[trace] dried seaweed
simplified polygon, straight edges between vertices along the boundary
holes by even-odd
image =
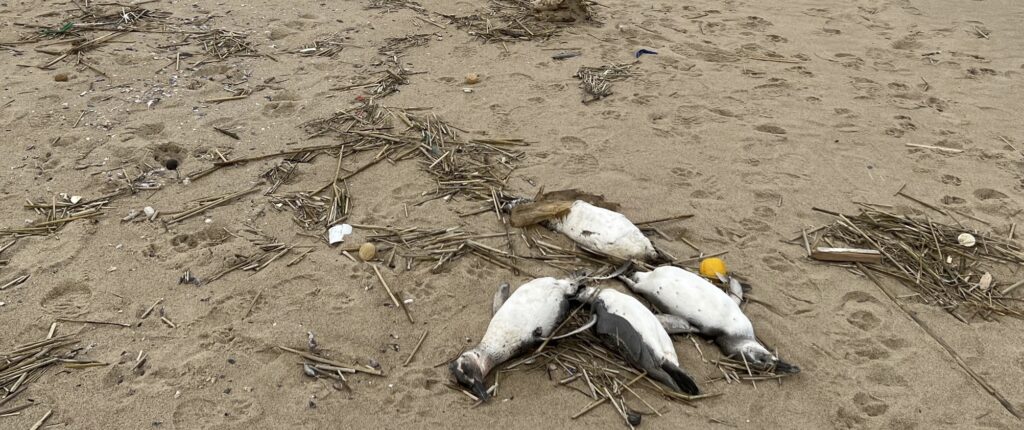
[[[248,40],[248,35],[244,33],[236,32],[223,29],[215,29],[202,34],[195,35],[192,39],[198,42],[209,57],[195,64],[198,65],[217,61],[221,61],[233,56],[259,56],[256,44]]]
[[[292,210],[294,222],[305,230],[324,230],[329,226],[342,222],[347,218],[349,207],[348,190],[340,193],[338,198],[313,195],[306,192],[300,192],[284,195],[271,195],[271,201],[279,210]]]
[[[384,40],[384,45],[378,49],[378,54],[390,57],[401,56],[407,49],[426,45],[435,34],[419,34],[400,37],[388,38]]]
[[[588,103],[599,100],[612,94],[612,82],[620,81],[632,76],[631,68],[634,64],[615,64],[598,67],[583,67],[579,68],[574,76],[581,81],[579,86],[589,98],[585,97],[583,102]]]
[[[549,379],[591,400],[589,404],[572,415],[571,419],[576,419],[603,404],[609,404],[622,419],[625,426],[632,429],[639,424],[641,415],[662,415],[640,394],[651,391],[669,400],[688,404],[705,398],[714,397],[719,394],[707,394],[692,396],[672,391],[647,376],[646,372],[636,370],[616,351],[609,349],[590,329],[570,337],[543,345],[532,354],[510,364],[498,372],[498,379],[490,390],[496,395],[502,374],[522,370],[529,371],[544,370]],[[590,312],[583,307],[572,312],[565,324],[552,335],[571,332],[584,325],[590,318]],[[639,381],[646,382],[646,390],[641,390]]]
[[[322,35],[318,37],[311,43],[300,48],[297,53],[303,56],[308,56],[333,57],[344,49],[344,47],[351,45],[345,42],[346,36],[340,33],[334,33],[332,34]]]
[[[418,2],[411,0],[370,0],[367,9],[382,9],[386,12],[393,12],[402,9],[410,9],[419,13],[424,14],[428,11]]]
[[[557,34],[570,23],[574,21],[591,19],[592,15],[586,3],[580,2],[575,6],[582,9],[577,12],[578,17],[569,16],[557,19],[547,18],[545,13],[536,11],[531,3],[523,0],[491,0],[489,9],[482,13],[465,16],[458,16],[446,15],[457,27],[467,30],[470,35],[477,37],[487,42],[512,42],[530,40],[545,40]]]
[[[942,308],[962,321],[970,320],[976,316],[988,320],[1001,316],[1024,318],[1024,302],[1008,295],[1013,286],[999,289],[999,281],[986,285],[981,281],[986,273],[1010,277],[1016,267],[1024,263],[1024,249],[1011,240],[996,236],[990,233],[970,232],[961,226],[946,225],[927,218],[914,218],[892,214],[873,209],[863,209],[859,215],[846,215],[824,211],[839,218],[834,223],[815,233],[809,246],[816,246],[817,241],[823,241],[831,247],[844,247],[874,249],[880,251],[884,258],[881,266],[864,266],[869,269],[892,277],[917,294],[913,295],[922,302]],[[973,234],[977,243],[966,247],[957,240],[964,233]]]
[[[42,201],[33,202],[28,200],[25,208],[34,210],[37,214],[42,215],[42,219],[34,221],[27,226],[18,228],[8,228],[0,229],[0,237],[7,236],[19,237],[24,236],[46,236],[58,231],[70,222],[94,217],[100,215],[112,198],[120,193],[116,193],[91,200],[85,200],[80,197],[63,194],[58,198],[53,198],[50,202]]]
[[[2,407],[14,400],[32,384],[44,376],[53,366],[62,364],[65,368],[72,369],[107,365],[107,363],[78,358],[84,349],[74,347],[79,341],[75,336],[69,335],[54,337],[56,322],[51,326],[48,336],[43,340],[16,346],[8,351],[0,352],[0,415],[17,412],[33,405],[33,401],[29,399],[27,404],[8,408]]]

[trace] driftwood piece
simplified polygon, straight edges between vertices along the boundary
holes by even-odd
[[[811,252],[811,256],[814,260],[837,262],[848,262],[872,264],[880,264],[882,261],[882,257],[879,251],[868,249],[842,248],[835,248],[817,247]]]

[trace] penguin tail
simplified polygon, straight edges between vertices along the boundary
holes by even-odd
[[[799,366],[792,364],[786,362],[779,359],[775,364],[774,370],[776,374],[798,374],[801,370]]]
[[[665,361],[662,365],[661,369],[666,372],[681,392],[690,395],[699,395],[701,392],[695,381],[679,367],[671,362]]]

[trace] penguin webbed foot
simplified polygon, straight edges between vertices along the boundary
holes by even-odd
[[[683,334],[698,333],[699,331],[690,324],[688,320],[678,316],[670,314],[657,314],[656,317],[668,334],[672,335],[675,334]]]
[[[681,392],[688,395],[697,395],[701,394],[700,388],[697,385],[691,376],[690,376],[678,366],[667,361],[662,364],[661,370],[665,371]]]

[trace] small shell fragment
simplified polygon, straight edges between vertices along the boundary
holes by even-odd
[[[976,243],[976,238],[972,235],[968,233],[963,233],[958,236],[957,240],[958,240],[959,244],[965,247],[973,247]]]
[[[315,377],[317,376],[317,372],[313,369],[313,367],[308,364],[304,363],[303,366],[303,370],[306,375],[310,377]]]
[[[73,196],[75,195],[71,196],[69,200],[71,204],[75,204],[79,203],[82,199],[82,197],[80,196]]]
[[[980,279],[978,286],[982,291],[988,291],[991,286],[993,280],[993,276],[987,272],[982,275]]]
[[[145,207],[144,207],[143,211],[147,217],[151,217],[155,215],[156,211],[153,207],[147,206]]]

